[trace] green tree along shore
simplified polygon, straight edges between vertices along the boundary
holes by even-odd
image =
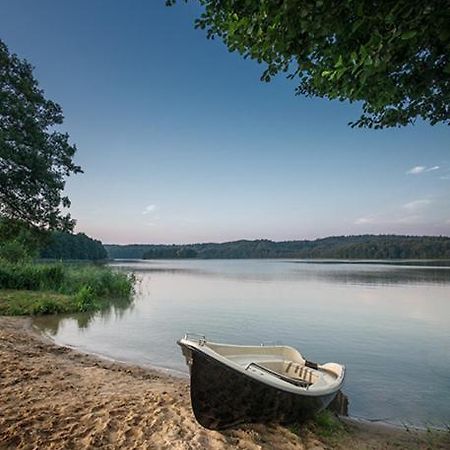
[[[44,259],[82,260],[102,260],[107,259],[107,253],[103,245],[99,240],[95,240],[83,233],[74,234],[56,231],[56,232],[51,233],[47,244],[40,252],[40,257]]]
[[[0,260],[3,259],[13,262],[17,262],[21,260],[37,257],[44,259],[69,260],[88,260],[95,261],[107,259],[108,255],[101,241],[93,239],[83,233],[73,234],[69,232],[55,231],[43,231],[27,226],[22,222],[0,219]]]
[[[342,259],[450,259],[450,237],[434,236],[367,235],[347,236],[330,237],[314,240],[307,240],[276,242],[268,240],[244,240],[222,243],[208,243],[181,245],[105,245],[109,258],[152,259],[182,259],[186,258],[209,259],[282,258],[295,258],[310,259],[319,258]]]

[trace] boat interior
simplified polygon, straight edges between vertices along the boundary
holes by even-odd
[[[315,363],[308,362],[298,351],[291,347],[285,346],[245,346],[220,344],[204,342],[205,345],[215,352],[239,365],[244,369],[258,374],[262,376],[267,375],[271,375],[281,380],[300,387],[306,388],[324,386],[333,384],[342,373],[342,366],[334,363],[328,363],[320,366]]]

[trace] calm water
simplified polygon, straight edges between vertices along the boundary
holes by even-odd
[[[204,261],[149,261],[119,262],[112,264],[120,270],[134,271],[139,281],[134,302],[128,307],[119,304],[102,313],[36,319],[36,324],[58,342],[117,359],[187,372],[184,361],[175,342],[185,331],[200,332],[212,340],[234,343],[283,343],[296,347],[310,360],[322,362],[333,361],[344,363],[348,368],[344,392],[349,398],[351,415],[368,418],[435,426],[450,424],[450,267],[373,264],[314,263],[274,260],[208,260]]]

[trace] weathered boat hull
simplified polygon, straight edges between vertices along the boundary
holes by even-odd
[[[321,396],[305,396],[284,391],[270,386],[232,368],[191,347],[185,349],[190,352],[190,366],[191,382],[190,386],[192,409],[197,420],[203,427],[214,430],[224,429],[241,423],[264,422],[290,423],[303,420],[327,406],[336,397],[336,392]]]

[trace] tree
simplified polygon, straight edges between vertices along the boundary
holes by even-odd
[[[22,221],[0,217],[0,259],[5,259],[9,261],[16,262],[23,260],[29,259],[37,255],[39,248],[47,242],[48,236],[48,232],[29,225]]]
[[[107,258],[107,254],[105,249],[100,241],[91,238],[83,233],[73,234],[59,231],[55,231],[50,233],[47,245],[42,248],[40,252],[40,258],[57,259],[90,260],[101,260]]]
[[[231,51],[236,51],[267,66],[260,79],[267,81],[280,72],[289,72],[288,78],[298,80],[297,94],[343,100],[362,102],[363,113],[360,118],[350,125],[360,127],[379,128],[408,125],[419,117],[433,125],[440,122],[450,124],[450,3],[446,0],[405,0],[389,1],[355,0],[198,0],[205,10],[196,21],[196,27],[207,30],[208,38],[220,37]],[[176,0],[170,0],[166,3],[172,5]]]
[[[0,40],[0,218],[20,221],[32,227],[40,229],[56,229],[69,230],[73,228],[74,222],[68,213],[63,213],[60,209],[70,207],[70,200],[62,194],[67,176],[82,172],[81,168],[73,163],[76,146],[69,144],[69,135],[54,128],[63,123],[63,117],[61,106],[46,98],[33,75],[33,68],[27,61],[19,59],[15,54],[10,54],[6,45]]]

